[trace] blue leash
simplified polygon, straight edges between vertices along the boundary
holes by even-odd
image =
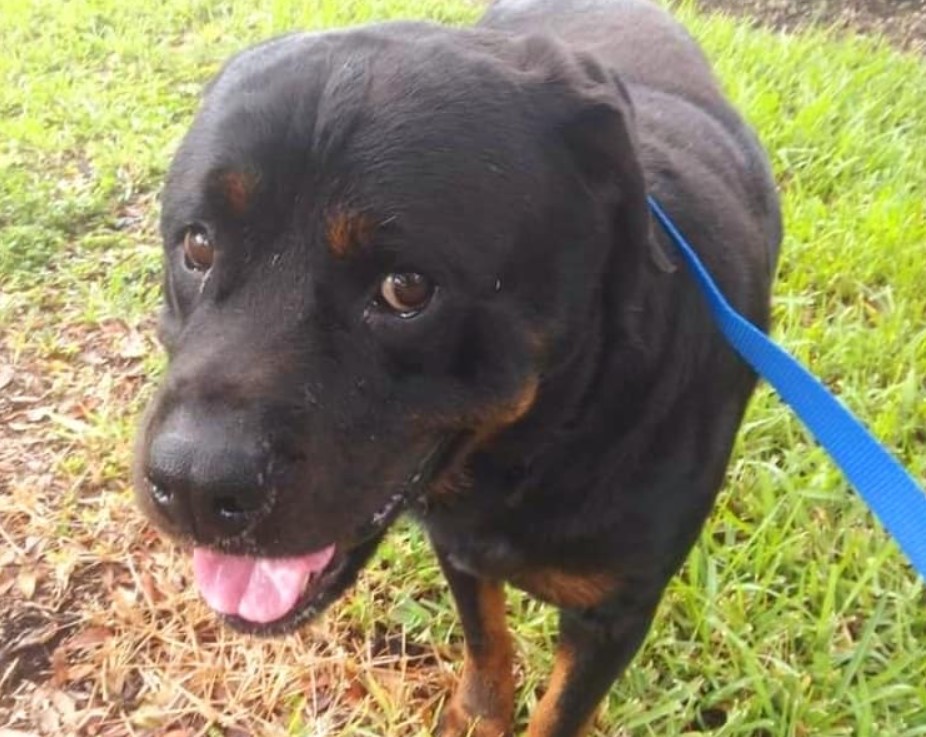
[[[690,245],[656,200],[648,196],[649,208],[684,258],[705,296],[722,333],[735,350],[768,382],[794,411],[834,460],[900,546],[921,576],[926,580],[926,496],[911,475],[829,391],[820,381],[796,360],[732,308],[718,288]]]

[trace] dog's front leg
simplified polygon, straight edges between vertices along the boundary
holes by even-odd
[[[547,690],[531,717],[526,737],[579,737],[587,733],[593,725],[596,708],[614,681],[627,666],[645,638],[659,597],[652,603],[634,602],[630,607],[620,606],[616,600],[592,609],[560,609],[560,630],[553,670]]]
[[[457,568],[438,550],[438,559],[449,584],[460,615],[465,637],[465,658],[461,680],[453,696],[445,708],[438,731],[439,737],[502,737],[510,733],[514,701],[514,684],[512,668],[512,645],[506,622],[504,588],[501,582],[476,577]]]

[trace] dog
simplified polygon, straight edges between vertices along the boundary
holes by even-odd
[[[692,278],[648,215],[646,196],[654,195],[692,241],[733,306],[767,330],[771,286],[782,235],[779,201],[766,156],[754,134],[724,97],[698,44],[661,8],[644,0],[496,0],[472,29],[403,21],[321,33],[295,33],[254,46],[229,60],[204,92],[200,109],[172,161],[163,194],[164,302],[158,331],[170,364],[139,431],[135,486],[141,508],[163,531],[191,545],[195,581],[205,601],[236,629],[265,634],[283,634],[319,613],[352,584],[399,513],[407,510],[426,530],[459,611],[466,645],[461,681],[440,718],[441,737],[511,734],[515,692],[503,586],[512,585],[559,609],[560,625],[550,686],[529,720],[528,737],[575,737],[589,730],[597,706],[643,642],[663,591],[693,545],[718,493],[756,376],[725,345]]]

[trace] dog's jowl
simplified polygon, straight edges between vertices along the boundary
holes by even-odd
[[[717,494],[755,377],[723,343],[692,280],[651,224],[644,197],[655,194],[692,241],[732,303],[762,328],[767,324],[770,285],[781,234],[778,203],[765,155],[737,113],[729,106],[696,43],[663,10],[643,0],[499,0],[474,29],[399,22],[330,33],[289,35],[244,51],[227,63],[212,83],[170,169],[163,199],[165,278],[161,336],[170,356],[169,369],[144,421],[137,456],[137,498],[154,523],[191,547],[197,585],[206,601],[236,629],[273,634],[286,632],[321,611],[353,582],[396,517],[405,509],[426,529],[459,610],[467,645],[460,685],[443,713],[442,736],[498,737],[513,730],[513,650],[504,618],[504,586],[515,586],[560,609],[560,630],[549,687],[526,727],[529,737],[574,737],[589,729],[597,705],[642,643],[665,586],[689,551]]]

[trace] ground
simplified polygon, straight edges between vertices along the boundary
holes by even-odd
[[[852,33],[881,34],[889,38],[900,47],[921,53],[926,52],[926,0],[696,0],[703,9],[729,13],[776,29],[792,32],[813,24],[836,28]]]
[[[470,0],[244,0],[238,2],[0,0],[0,533],[0,726],[0,735],[317,736],[355,733],[409,737],[427,735],[460,662],[459,630],[435,563],[414,528],[398,528],[351,596],[300,635],[277,641],[244,640],[221,628],[191,590],[187,557],[144,525],[132,505],[129,479],[134,425],[164,361],[152,333],[158,297],[157,195],[167,160],[187,124],[202,83],[223,59],[245,44],[294,27],[334,26],[383,17],[425,17],[465,23],[479,11]],[[596,735],[635,737],[670,734],[757,737],[926,735],[926,597],[921,583],[787,410],[764,388],[750,408],[724,494],[708,528],[672,587],[646,647],[608,702]],[[783,196],[787,234],[775,302],[775,334],[863,416],[920,479],[926,476],[926,273],[922,256],[926,235],[926,69],[922,63],[923,1],[700,0],[701,8],[729,10],[777,30],[773,33],[695,14],[686,4],[679,11],[705,46],[730,94],[755,125],[769,150]],[[518,644],[521,722],[543,688],[555,618],[549,610],[514,594],[508,608]],[[881,44],[845,40],[845,29],[882,30],[901,54]],[[810,22],[841,28],[836,34],[806,30]]]

